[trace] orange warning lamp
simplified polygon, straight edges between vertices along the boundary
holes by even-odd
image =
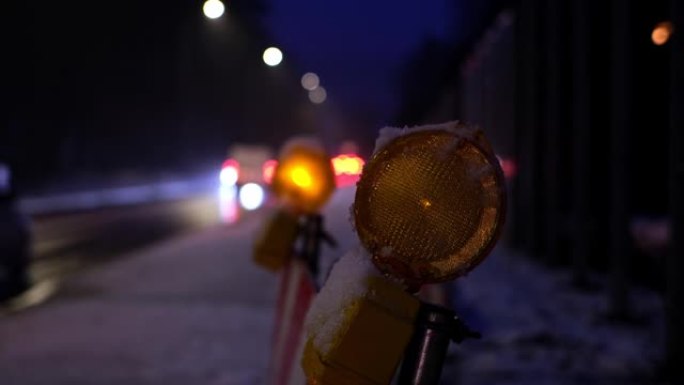
[[[355,225],[361,242],[370,253],[377,268],[385,274],[401,280],[415,291],[422,284],[443,282],[466,274],[486,257],[499,235],[505,212],[505,194],[503,174],[496,157],[480,131],[457,124],[449,130],[432,129],[420,130],[397,138],[379,150],[367,164],[357,188],[354,210]]]
[[[335,188],[335,182],[334,173],[330,159],[328,155],[316,141],[293,140],[285,145],[273,176],[272,188],[275,193],[287,206],[300,213],[309,214],[318,212],[331,196]]]

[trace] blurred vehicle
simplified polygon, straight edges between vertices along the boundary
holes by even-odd
[[[28,219],[21,214],[17,206],[15,190],[12,181],[12,171],[8,164],[0,161],[0,302],[20,294],[27,289],[29,285],[28,272],[30,252],[30,233]]]
[[[262,207],[269,198],[267,186],[271,184],[278,161],[273,159],[273,153],[268,146],[256,145],[236,144],[229,149],[227,158],[222,164],[219,176],[220,184],[220,208],[222,220],[226,223],[234,223],[239,217],[239,208],[250,211]],[[348,151],[331,158],[336,184],[338,188],[356,185],[365,164],[364,160],[353,151]]]
[[[276,162],[273,158],[273,153],[270,147],[261,145],[235,144],[228,149],[228,158],[223,162],[219,176],[222,196],[231,197],[245,210],[255,210],[262,206],[267,198],[266,185],[270,184]]]

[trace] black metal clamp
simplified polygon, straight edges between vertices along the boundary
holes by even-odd
[[[298,254],[307,264],[312,277],[317,277],[319,270],[320,246],[321,240],[333,248],[337,247],[337,241],[323,228],[323,216],[320,214],[310,214],[303,217],[299,227],[299,235],[301,238],[301,248]]]
[[[439,381],[449,345],[451,341],[459,343],[469,338],[481,339],[481,334],[472,330],[450,309],[440,306],[422,302],[416,320],[414,332],[405,353],[398,380],[398,385],[437,385]]]

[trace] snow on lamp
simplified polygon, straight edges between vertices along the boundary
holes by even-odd
[[[365,166],[358,184],[352,214],[361,246],[345,255],[335,266],[309,312],[307,322],[308,340],[302,361],[309,383],[326,385],[351,383],[385,385],[390,383],[403,356],[406,365],[409,341],[413,344],[426,307],[414,294],[423,284],[443,282],[466,274],[484,259],[495,244],[504,220],[505,206],[504,176],[495,155],[481,131],[455,122],[407,129],[386,128],[381,131],[374,154]],[[447,326],[462,326],[445,309]],[[457,331],[467,337],[469,329]],[[443,343],[438,349],[447,350]]]

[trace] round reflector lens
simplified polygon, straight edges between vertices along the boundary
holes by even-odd
[[[403,280],[412,287],[449,280],[465,274],[473,268],[487,255],[497,238],[505,209],[505,194],[503,176],[496,157],[483,143],[484,138],[438,129],[410,133],[396,138],[379,150],[367,164],[358,184],[353,212],[356,228],[360,239],[372,256],[375,264],[382,272]]]

